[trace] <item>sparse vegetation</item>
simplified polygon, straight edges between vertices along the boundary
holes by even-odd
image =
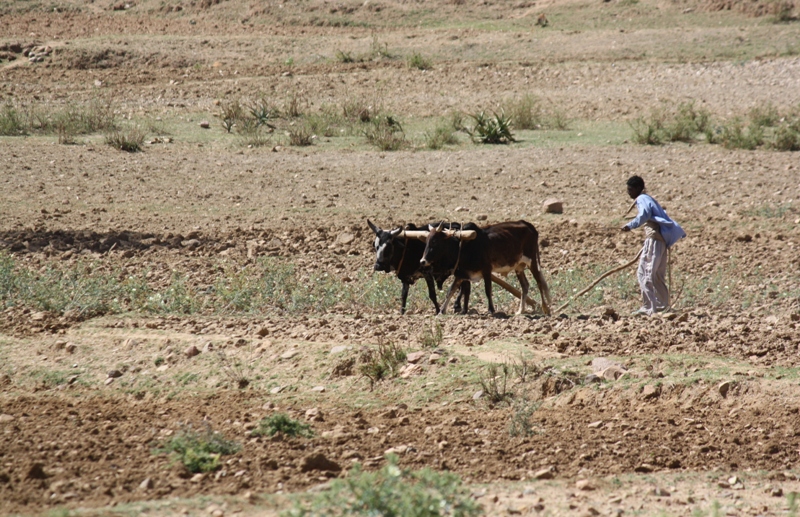
[[[415,52],[407,58],[407,67],[422,70],[428,70],[432,68],[432,62],[427,58],[420,53]]]
[[[367,127],[364,131],[364,135],[369,143],[377,147],[383,151],[393,151],[401,149],[407,145],[405,134],[401,125],[392,115],[383,115],[372,119]]]
[[[290,145],[295,146],[311,146],[315,137],[308,124],[303,123],[290,126],[287,131]]]
[[[514,127],[520,130],[524,130],[541,129],[544,125],[543,111],[539,100],[533,95],[527,94],[519,98],[508,100],[504,104],[503,112],[509,114],[509,118],[514,121]]]
[[[235,442],[227,440],[221,435],[213,431],[207,423],[202,431],[198,431],[189,426],[179,431],[153,451],[162,454],[168,454],[185,466],[188,471],[194,473],[210,472],[219,468],[221,464],[221,456],[235,454],[241,447]]]
[[[362,357],[359,367],[359,372],[370,381],[370,390],[374,389],[375,384],[384,379],[396,376],[401,366],[405,363],[407,355],[406,351],[395,343],[380,339],[376,348],[371,348],[365,351]]]
[[[141,151],[146,135],[139,127],[134,126],[124,129],[116,130],[110,133],[106,134],[105,139],[106,144],[121,151],[128,152],[137,152]]]
[[[502,112],[489,115],[482,111],[471,116],[475,122],[472,128],[465,129],[473,140],[473,141],[488,144],[508,144],[516,141],[512,132],[512,120]]]
[[[434,322],[424,328],[422,336],[422,346],[428,348],[437,348],[441,346],[443,342],[443,327],[441,323],[437,322]]]
[[[479,376],[480,385],[486,399],[492,404],[497,404],[509,401],[513,396],[512,392],[508,389],[508,384],[511,373],[511,369],[507,363],[500,364],[492,363],[485,366]]]
[[[395,455],[389,455],[385,466],[376,472],[365,472],[358,464],[349,472],[347,478],[334,480],[329,489],[313,497],[307,504],[299,504],[282,514],[284,517],[341,516],[359,515],[364,516],[433,517],[441,516],[462,517],[483,515],[482,508],[461,485],[460,477],[450,472],[438,472],[428,469],[413,471],[401,468]]]
[[[442,148],[446,145],[455,145],[459,143],[455,132],[450,124],[437,125],[433,130],[426,132],[424,136],[426,147],[433,150],[437,150]]]
[[[535,425],[532,418],[539,407],[540,403],[532,401],[522,398],[514,402],[512,407],[513,413],[512,417],[509,423],[509,434],[513,437],[528,437],[535,433],[534,429]]]
[[[305,437],[309,438],[313,436],[313,431],[310,425],[300,422],[283,413],[277,413],[261,420],[258,427],[252,431],[252,435],[257,436],[273,436],[279,433],[284,436],[293,437]]]

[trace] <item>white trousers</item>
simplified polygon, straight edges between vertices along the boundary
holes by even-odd
[[[637,273],[638,280],[642,294],[643,302],[641,310],[649,315],[667,308],[669,303],[669,292],[665,281],[667,268],[668,256],[666,245],[661,239],[647,238],[644,243]]]

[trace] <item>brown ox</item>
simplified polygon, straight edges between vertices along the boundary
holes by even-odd
[[[478,281],[483,278],[490,313],[495,313],[492,298],[492,272],[507,276],[508,272],[515,272],[522,290],[518,314],[524,313],[529,284],[523,270],[530,268],[538,286],[541,295],[543,313],[549,314],[550,295],[549,289],[541,271],[538,240],[538,233],[533,225],[525,221],[499,223],[480,228],[473,223],[468,223],[461,228],[466,232],[473,229],[476,234],[470,234],[471,240],[462,239],[459,232],[443,230],[442,224],[437,228],[431,228],[427,238],[425,251],[420,262],[424,266],[430,266],[445,261],[455,264],[454,273],[455,279],[442,306],[443,313],[451,298],[463,281]],[[466,313],[468,308],[465,302],[461,313]]]

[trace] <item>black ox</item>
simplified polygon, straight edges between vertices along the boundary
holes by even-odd
[[[538,286],[542,299],[542,309],[545,314],[549,314],[550,295],[548,287],[541,270],[538,237],[538,233],[533,225],[525,221],[499,223],[481,228],[471,222],[463,226],[464,231],[472,230],[476,233],[471,240],[466,240],[463,233],[446,230],[441,224],[437,227],[431,226],[421,261],[421,265],[436,268],[443,264],[454,269],[454,281],[442,306],[444,312],[455,290],[461,285],[469,285],[470,281],[478,281],[483,278],[490,313],[495,312],[492,300],[492,272],[505,275],[512,271],[516,273],[522,292],[518,314],[524,313],[529,283],[523,271],[529,267]],[[468,300],[464,301],[461,313],[466,313],[468,309]]]
[[[383,230],[367,220],[369,227],[375,234],[374,248],[376,252],[376,261],[374,265],[374,270],[388,273],[394,272],[402,283],[401,300],[401,314],[405,314],[409,287],[420,278],[424,278],[427,284],[429,297],[433,303],[437,314],[441,312],[436,293],[436,285],[440,290],[444,282],[452,273],[455,261],[441,260],[433,267],[426,267],[421,265],[421,261],[425,247],[425,242],[414,238],[407,238],[400,236],[403,231],[427,231],[429,225],[417,226],[413,224],[407,224],[405,228],[398,228],[390,230]],[[470,284],[466,284],[454,303],[454,310],[458,312],[461,308],[461,298],[467,304],[470,291]],[[445,224],[435,223],[444,227],[457,229],[461,226],[456,223]]]

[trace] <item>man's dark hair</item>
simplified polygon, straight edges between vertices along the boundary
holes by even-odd
[[[626,183],[628,187],[632,187],[638,189],[645,190],[645,185],[644,181],[639,175],[634,175],[629,178]]]

